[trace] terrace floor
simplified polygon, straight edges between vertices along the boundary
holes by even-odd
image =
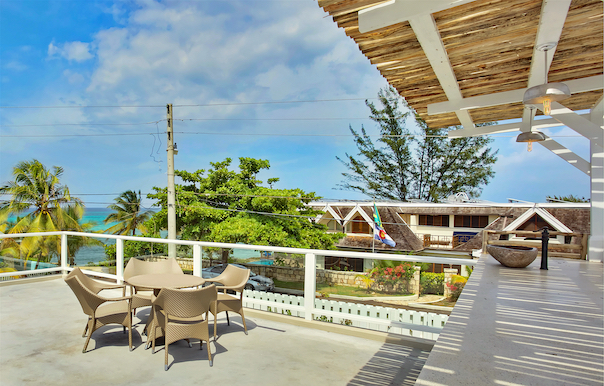
[[[0,286],[0,385],[109,385],[223,384],[262,385],[413,385],[428,355],[430,346],[424,343],[406,345],[401,339],[383,333],[366,332],[371,339],[304,327],[304,323],[329,324],[317,322],[306,322],[291,324],[292,317],[270,314],[269,319],[259,317],[262,313],[253,310],[245,311],[249,335],[244,335],[239,316],[231,316],[231,326],[227,327],[224,313],[218,316],[218,340],[210,344],[214,365],[209,367],[205,343],[201,351],[196,341],[191,349],[183,340],[169,346],[169,371],[164,371],[164,345],[156,346],[157,354],[144,349],[142,333],[144,324],[139,322],[133,334],[134,351],[129,352],[127,335],[122,333],[122,326],[110,325],[99,329],[93,335],[86,353],[81,352],[85,340],[80,336],[87,321],[76,298],[64,281],[60,278]],[[329,328],[357,334],[359,329],[334,325]],[[138,310],[137,316],[144,317],[150,308]],[[109,297],[112,291],[105,291]]]
[[[604,331],[603,302],[604,292],[602,263],[563,259],[549,259],[549,270],[540,270],[540,258],[524,269],[504,267],[488,255],[483,255],[474,270],[421,372],[416,385],[564,385],[604,385]]]

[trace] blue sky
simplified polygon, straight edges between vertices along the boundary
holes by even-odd
[[[226,158],[250,157],[268,159],[272,168],[260,178],[279,177],[276,188],[300,188],[328,199],[368,199],[361,194],[335,189],[345,168],[336,158],[356,151],[348,126],[376,133],[363,100],[374,97],[387,84],[354,43],[312,0],[172,1],[56,1],[0,0],[0,106],[64,106],[68,108],[0,109],[0,182],[11,180],[11,169],[18,161],[36,159],[48,166],[64,166],[63,182],[90,207],[106,207],[118,193],[130,189],[151,192],[153,186],[166,186],[166,103],[174,103],[175,137],[179,152],[175,159],[175,169],[194,171]],[[589,178],[537,144],[531,153],[510,134],[495,136],[491,147],[499,150],[494,179],[484,188],[481,199],[504,203],[509,198],[540,202],[548,195],[589,196]],[[589,161],[588,141],[564,126],[543,131]],[[321,102],[256,104],[256,102],[317,101]],[[123,106],[119,107],[82,107],[78,106]]]

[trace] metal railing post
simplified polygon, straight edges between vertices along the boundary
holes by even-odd
[[[67,274],[68,260],[68,250],[67,235],[62,233],[61,238],[61,242],[60,263],[62,270],[62,274]]]
[[[315,301],[316,285],[316,255],[312,253],[307,253],[305,256],[305,270],[304,293],[305,320],[313,320],[314,306]]]
[[[543,228],[541,237],[542,241],[541,265],[540,269],[547,270],[548,270],[548,249],[549,235],[548,228],[547,226]]]
[[[124,259],[123,240],[118,238],[117,240],[116,238],[116,269],[117,283],[122,285],[123,281],[124,263]]]
[[[201,277],[202,275],[201,268],[202,270],[202,247],[199,245],[194,245],[193,248],[193,275],[196,276]]]

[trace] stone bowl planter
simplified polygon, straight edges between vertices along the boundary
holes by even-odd
[[[487,251],[489,254],[503,265],[507,267],[518,268],[523,268],[529,265],[536,259],[538,252],[537,248],[518,246],[503,246],[487,245]]]

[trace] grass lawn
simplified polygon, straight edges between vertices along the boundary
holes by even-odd
[[[338,295],[362,297],[379,297],[406,296],[403,294],[397,294],[374,292],[368,293],[364,288],[338,285],[330,285],[317,283],[316,291],[322,293],[332,295]],[[304,282],[291,282],[276,280],[274,280],[275,287],[291,289],[302,290],[304,289]]]

